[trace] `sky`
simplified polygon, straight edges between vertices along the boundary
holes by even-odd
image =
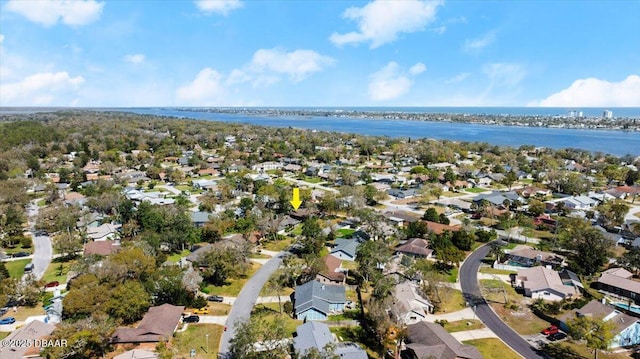
[[[391,0],[384,1],[294,0],[282,1],[236,0],[194,1],[0,0],[0,106],[146,107],[151,106],[492,106],[595,107],[640,107],[640,0],[533,1]]]

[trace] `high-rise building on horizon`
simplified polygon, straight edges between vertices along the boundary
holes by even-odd
[[[603,118],[608,119],[612,119],[613,117],[613,112],[609,110],[604,110],[603,113]]]

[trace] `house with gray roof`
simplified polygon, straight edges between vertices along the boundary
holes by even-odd
[[[14,331],[5,338],[6,343],[10,343],[14,341],[20,343],[26,343],[26,345],[14,345],[0,346],[0,357],[4,359],[21,359],[25,357],[39,357],[40,347],[36,347],[37,340],[43,340],[49,337],[56,327],[38,320],[34,320]]]
[[[534,299],[541,299],[549,301],[559,301],[568,298],[576,298],[580,293],[572,280],[563,281],[558,272],[542,266],[537,266],[530,268],[526,268],[518,271],[517,278],[521,287],[524,291],[525,295]],[[574,275],[575,279],[578,277]]]
[[[420,359],[424,358],[441,359],[481,359],[483,358],[479,351],[474,347],[470,345],[464,345],[461,343],[450,334],[439,324],[426,322],[423,321],[407,326],[407,336],[400,355],[401,359]]]
[[[339,313],[343,311],[347,301],[346,296],[346,291],[343,286],[327,285],[321,283],[317,281],[311,281],[302,285],[296,286],[293,296],[294,308],[294,312],[298,320],[326,320],[328,315],[334,313]]]
[[[204,226],[214,214],[210,212],[197,211],[195,212],[191,212],[191,218],[192,222],[196,228],[200,228]]]
[[[636,304],[640,302],[640,281],[634,280],[632,278],[633,274],[630,272],[622,268],[612,268],[603,272],[594,285],[599,290],[602,292],[609,293],[617,296],[632,299]]]
[[[368,357],[365,350],[361,348],[358,344],[349,342],[338,342],[331,332],[326,324],[320,322],[310,321],[297,327],[296,332],[297,336],[294,339],[294,349],[296,354],[302,359],[308,352],[314,348],[321,352],[331,344],[334,348],[332,353],[342,359],[367,359]]]
[[[356,257],[357,248],[361,241],[354,239],[339,238],[335,240],[335,246],[331,250],[329,254],[341,260],[354,261]]]

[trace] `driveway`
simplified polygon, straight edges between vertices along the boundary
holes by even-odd
[[[485,245],[480,247],[467,258],[460,269],[460,281],[462,290],[466,300],[475,308],[475,313],[478,318],[506,344],[523,357],[529,359],[542,359],[544,357],[536,352],[527,341],[502,321],[484,300],[481,294],[477,277],[481,261],[490,251],[490,245]]]
[[[248,320],[252,309],[255,305],[261,290],[274,271],[278,269],[286,252],[278,252],[275,256],[268,260],[246,283],[235,300],[231,310],[226,321],[227,331],[223,332],[220,343],[219,358],[229,358],[230,341],[235,335],[235,327],[236,323]]]

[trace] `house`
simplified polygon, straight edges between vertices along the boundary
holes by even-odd
[[[519,281],[519,285],[524,291],[525,296],[535,299],[541,299],[549,301],[559,301],[568,298],[574,298],[578,296],[579,292],[572,282],[564,283],[558,272],[543,266],[537,266],[535,267],[522,269],[517,272],[517,281]]]
[[[536,197],[546,197],[551,195],[551,191],[547,189],[534,186],[527,186],[527,187],[517,190],[519,194],[525,198]]]
[[[302,285],[296,286],[295,291],[293,295],[294,309],[295,316],[300,320],[326,320],[328,315],[332,313],[339,313],[343,311],[346,303],[346,289],[342,286],[330,285],[326,285],[316,281],[311,281]]]
[[[321,352],[329,345],[334,346],[334,354],[341,359],[367,359],[368,357],[365,350],[361,348],[358,344],[349,342],[338,342],[330,331],[328,326],[323,323],[314,321],[310,321],[301,325],[296,328],[296,335],[293,341],[294,352],[302,359],[308,352],[314,348]]]
[[[554,253],[534,249],[525,245],[518,245],[506,255],[506,263],[507,263],[513,266],[524,267],[532,267],[536,265],[549,266],[556,269],[566,265],[565,257]]]
[[[604,304],[597,300],[593,300],[581,308],[570,312],[560,318],[560,327],[566,331],[569,329],[568,324],[572,318],[586,316],[609,322],[614,323],[614,329],[613,327],[614,336],[609,346],[612,348],[627,347],[640,344],[640,321],[636,318],[623,313],[610,306]]]
[[[317,274],[315,279],[320,282],[324,284],[341,285],[345,283],[346,277],[344,272],[343,272],[341,260],[331,255],[327,255],[322,259],[327,269],[322,271]]]
[[[640,282],[632,279],[632,273],[622,268],[612,268],[603,272],[594,285],[598,290],[615,295],[615,296],[627,298],[632,300],[636,303],[640,303]]]
[[[419,292],[418,285],[410,281],[406,281],[396,285],[393,300],[394,300],[391,312],[392,314],[399,323],[405,324],[412,324],[426,319],[428,313],[432,313],[434,308],[433,304],[430,303],[429,299],[422,296]]]
[[[460,225],[456,225],[452,226],[430,221],[423,221],[427,226],[428,230],[435,233],[439,235],[444,233],[446,231],[451,232],[455,232],[460,230],[462,226]]]
[[[192,222],[196,228],[200,228],[204,227],[204,226],[214,214],[210,212],[197,211],[195,212],[191,212],[191,218]]]
[[[569,197],[562,200],[561,202],[564,202],[565,207],[572,210],[587,210],[591,209],[597,205],[598,201],[586,196],[572,196],[574,197]]]
[[[34,320],[14,331],[2,340],[8,343],[14,342],[19,343],[25,343],[22,345],[0,345],[0,357],[4,359],[21,359],[27,357],[39,357],[40,347],[35,346],[38,342],[38,340],[44,340],[54,331],[55,326],[38,320]]]
[[[68,205],[75,205],[82,206],[86,203],[87,199],[85,196],[80,193],[76,192],[68,192],[64,194],[64,203]]]
[[[94,241],[84,244],[84,256],[94,255],[107,256],[116,252],[121,249],[120,242],[112,240],[106,240],[102,241]]]
[[[387,191],[389,195],[396,198],[397,199],[407,199],[416,197],[420,195],[417,189],[404,189],[391,188]]]
[[[401,349],[400,357],[403,359],[420,359],[424,358],[441,359],[481,359],[483,358],[479,351],[474,347],[470,345],[465,345],[461,343],[445,330],[441,325],[422,321],[407,326],[407,335],[405,343]]]
[[[185,308],[184,306],[176,306],[169,304],[163,304],[159,306],[151,307],[140,322],[137,328],[120,328],[115,331],[110,341],[115,344],[128,343],[156,343],[164,340],[168,341],[172,338],[174,333],[181,321],[183,312]]]
[[[383,213],[383,216],[388,219],[392,223],[393,223],[399,226],[403,226],[408,223],[418,222],[419,218],[415,215],[409,212],[401,211],[388,211]]]
[[[404,243],[396,247],[395,252],[410,256],[416,258],[433,258],[433,250],[428,248],[429,244],[427,240],[420,238],[411,238]]]
[[[361,242],[356,239],[351,239],[339,238],[335,240],[335,246],[330,250],[330,255],[335,257],[341,260],[354,261],[356,257],[356,251],[358,246]]]
[[[104,223],[99,226],[95,227],[87,227],[86,232],[88,238],[95,241],[100,241],[113,240],[119,237],[119,230],[121,227],[121,225],[114,225],[110,223]]]

